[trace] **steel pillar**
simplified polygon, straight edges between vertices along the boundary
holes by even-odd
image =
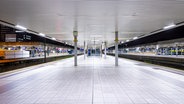
[[[118,40],[119,42],[118,37],[118,31],[116,31],[115,34],[115,66],[118,66]]]
[[[77,41],[78,32],[76,31],[73,32],[74,38],[74,66],[77,66],[77,45],[78,39]]]
[[[86,42],[84,40],[84,60],[86,57]]]
[[[104,46],[104,50],[105,58],[106,60],[107,51],[106,47],[107,49],[107,45],[105,41]]]

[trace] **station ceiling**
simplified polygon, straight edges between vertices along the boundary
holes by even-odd
[[[76,30],[78,31],[78,35],[79,45],[82,45],[84,40],[91,44],[95,38],[100,43],[103,41],[107,41],[109,46],[114,43],[114,32],[119,30],[119,40],[124,41],[128,39],[132,39],[133,37],[138,36],[149,33],[156,30],[173,23],[178,23],[184,21],[184,0],[0,0],[0,19],[14,24],[18,24],[35,31],[43,33],[60,40],[67,41],[72,43],[73,39],[73,31]]]

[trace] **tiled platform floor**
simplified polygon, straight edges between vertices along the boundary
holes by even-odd
[[[114,67],[114,57],[108,56],[107,59],[102,58],[98,57],[90,57],[85,60],[82,55],[78,59],[79,66],[75,67],[73,65],[73,58],[63,60],[26,68],[25,67],[26,71],[16,72],[3,75],[1,73],[0,80],[0,104],[184,104],[184,79],[183,72],[175,70],[173,71],[181,74],[170,72],[170,68],[153,65],[140,62],[123,59],[119,59],[119,67]]]

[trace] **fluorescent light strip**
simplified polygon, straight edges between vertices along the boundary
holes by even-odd
[[[28,29],[24,27],[19,25],[14,26],[18,29],[24,30],[24,31]]]
[[[90,40],[93,41],[101,41],[99,40]]]
[[[17,33],[21,33],[25,31],[23,31],[14,31]]]
[[[171,25],[166,26],[163,28],[164,30],[172,28],[176,26],[175,24],[171,24]]]
[[[42,33],[39,33],[39,35],[45,37],[46,35]]]

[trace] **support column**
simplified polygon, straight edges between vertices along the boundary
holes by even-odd
[[[118,66],[118,40],[119,42],[118,37],[118,31],[116,31],[115,34],[115,66]]]
[[[46,63],[46,38],[44,36],[44,63]]]
[[[103,47],[103,43],[101,46],[101,52],[100,50],[101,54],[101,58],[103,55],[102,49]]]
[[[88,58],[88,43],[86,47],[86,51],[87,53],[86,54]]]
[[[105,58],[106,60],[107,51],[106,46],[107,48],[106,44],[107,45],[105,41],[104,46],[104,50]]]
[[[74,66],[77,66],[77,45],[78,39],[77,41],[78,31],[74,31],[73,33],[74,37]]]
[[[177,57],[178,55],[178,45],[176,43],[176,49],[175,47],[176,55]]]
[[[159,47],[159,45],[156,45],[156,49],[155,54],[158,55]]]
[[[84,40],[84,60],[86,57],[86,42]]]

